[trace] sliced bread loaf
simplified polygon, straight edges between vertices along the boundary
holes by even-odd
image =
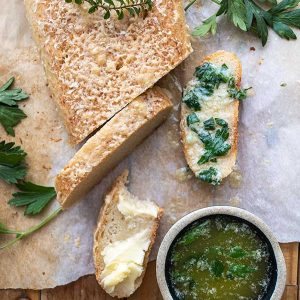
[[[61,111],[72,142],[79,143],[142,93],[186,58],[192,51],[187,30],[182,2],[181,0],[154,0],[153,9],[146,14],[133,18],[128,14],[120,21],[114,13],[107,21],[103,17],[103,10],[99,10],[92,14],[88,14],[84,5],[78,5],[61,0],[24,0],[28,19],[32,29],[37,44],[40,48],[50,88],[56,102]]]
[[[100,182],[103,177],[125,157],[147,136],[159,125],[166,119],[172,107],[172,103],[160,88],[154,87],[137,98],[109,121],[92,137],[87,141],[60,173],[56,176],[55,186],[57,193],[57,197],[63,208],[67,208],[87,194],[90,189],[96,184]]]
[[[126,185],[128,174],[126,170],[117,180],[112,189],[106,196],[104,205],[101,211],[96,231],[94,237],[94,260],[96,272],[96,277],[99,283],[107,293],[114,297],[123,298],[128,297],[141,285],[146,269],[151,249],[155,241],[156,234],[160,219],[162,215],[162,209],[152,202],[139,200],[127,190]]]

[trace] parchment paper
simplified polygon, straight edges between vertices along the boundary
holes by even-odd
[[[300,107],[299,95],[300,89],[300,69],[299,42],[287,42],[272,34],[266,47],[262,48],[258,39],[249,34],[241,33],[222,19],[217,36],[193,40],[194,53],[177,69],[160,81],[160,85],[169,89],[174,103],[174,110],[168,121],[157,130],[99,184],[83,201],[61,215],[47,227],[31,237],[0,253],[0,288],[22,288],[41,289],[62,285],[94,272],[92,257],[92,237],[103,195],[107,188],[125,167],[130,169],[130,190],[140,198],[155,200],[166,209],[153,257],[162,238],[167,230],[178,218],[195,209],[211,205],[226,204],[242,207],[261,217],[272,229],[280,242],[300,241],[300,229],[298,225],[300,214],[300,203],[298,198],[300,167],[299,153]],[[240,113],[238,162],[235,171],[221,186],[215,188],[202,183],[190,176],[184,180],[180,179],[181,169],[186,166],[180,143],[178,121],[182,87],[192,75],[194,68],[204,55],[222,49],[236,52],[242,61],[244,69],[243,85],[253,87],[253,95],[241,105]],[[16,129],[16,138],[8,137],[0,126],[0,138],[22,145],[28,154],[27,161],[30,167],[28,179],[37,183],[52,185],[56,174],[74,154],[76,150],[67,143],[66,132],[48,91],[44,74],[24,13],[23,0],[9,0],[2,4],[0,14],[0,79],[1,83],[11,75],[16,75],[16,85],[31,94],[31,98],[22,105],[28,117]],[[0,181],[0,220],[13,228],[24,229],[38,222],[41,217],[35,218],[24,217],[21,210],[10,208],[6,203],[13,191],[12,187]],[[187,13],[188,23],[192,29],[215,8],[205,1],[205,8],[199,11],[195,6]],[[47,210],[55,209],[56,202]],[[249,49],[254,46],[255,51]]]

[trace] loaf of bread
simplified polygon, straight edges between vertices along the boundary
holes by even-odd
[[[37,44],[40,49],[50,89],[61,112],[72,142],[79,143],[142,93],[186,58],[192,51],[185,21],[183,6],[181,0],[154,0],[153,10],[134,18],[127,13],[123,20],[118,20],[114,12],[109,19],[105,20],[101,9],[92,14],[87,14],[87,7],[73,3],[67,3],[63,0],[24,0],[28,19]]]
[[[129,297],[141,284],[145,273],[150,252],[155,240],[157,229],[159,225],[159,221],[162,215],[162,210],[155,203],[148,201],[142,201],[138,199],[128,191],[125,185],[127,181],[128,171],[125,171],[117,180],[112,189],[107,195],[102,209],[100,215],[96,231],[94,237],[94,261],[96,272],[96,277],[99,283],[107,293],[114,297],[123,298]]]
[[[239,89],[241,81],[242,71],[241,63],[235,54],[223,51],[219,51],[204,58],[193,78],[188,84],[185,90],[183,98],[181,116],[181,132],[184,151],[187,162],[190,168],[195,174],[199,178],[212,184],[218,184],[227,176],[231,173],[235,164],[237,155],[239,101],[229,94],[229,89]],[[219,70],[221,76],[227,77],[224,82],[217,83],[212,94],[208,95],[209,84],[216,84],[215,74],[209,74],[209,70],[210,66]],[[206,87],[201,76],[205,77],[204,81],[211,80]],[[226,80],[231,77],[233,78],[227,82]],[[214,147],[214,155],[211,155]],[[201,75],[197,77],[197,72]],[[202,72],[199,68],[203,67]],[[210,129],[209,122],[212,126]],[[213,138],[213,140],[207,140]]]
[[[75,202],[85,196],[88,192],[95,184],[99,183],[101,179],[127,155],[148,135],[162,122],[166,119],[172,107],[171,101],[159,87],[153,87],[137,98],[104,125],[94,136],[90,138],[65,167],[56,177],[55,186],[57,193],[57,197],[63,208],[67,208]]]

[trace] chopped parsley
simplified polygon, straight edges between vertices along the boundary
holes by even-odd
[[[224,64],[219,68],[208,62],[206,62],[201,66],[196,68],[194,75],[197,80],[197,84],[191,88],[186,90],[183,96],[183,102],[191,109],[195,111],[201,111],[201,102],[207,97],[213,95],[215,89],[218,89],[221,83],[228,83],[228,88],[227,92],[230,97],[238,100],[242,100],[246,99],[247,95],[247,89],[237,89],[234,77],[230,73],[228,68],[226,64]]]
[[[187,116],[187,125],[189,126],[195,123],[200,122],[200,121],[196,113],[193,113]]]
[[[205,182],[210,183],[213,185],[219,185],[221,182],[219,173],[217,169],[213,167],[209,167],[211,168],[202,171],[198,173],[197,178]]]
[[[210,161],[215,162],[217,161],[217,157],[220,156],[226,155],[231,148],[231,145],[227,142],[226,142],[229,136],[229,132],[228,123],[222,119],[212,118],[204,121],[204,128],[211,128],[208,130],[215,130],[217,125],[221,127],[220,129],[217,129],[215,135],[212,134],[205,130],[199,131],[198,135],[201,141],[203,142],[205,150],[204,154],[201,157],[198,162],[200,165]]]

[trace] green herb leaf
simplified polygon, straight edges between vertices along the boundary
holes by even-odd
[[[50,201],[56,197],[56,193],[54,187],[46,187],[34,184],[30,182],[25,182],[21,184],[17,184],[17,186],[21,192],[14,193],[12,199],[8,203],[13,206],[19,207],[24,206],[26,207],[24,215],[35,215],[41,212],[47,205]]]
[[[201,25],[197,27],[192,31],[192,35],[195,36],[200,36],[200,37],[204,36],[209,33],[213,34],[214,36],[217,30],[217,25],[216,18],[217,18],[216,14],[203,21],[202,25]]]
[[[287,25],[283,23],[279,22],[274,22],[273,24],[273,28],[274,30],[279,36],[288,40],[293,39],[297,39],[296,35],[295,34],[291,28]]]
[[[196,113],[191,113],[193,114],[189,114],[187,117],[187,125],[189,126],[195,123],[200,122],[200,121]]]
[[[15,143],[11,142],[12,143],[6,143],[5,141],[1,141],[0,144],[0,164],[2,164],[14,166],[19,164],[24,161],[25,158],[27,154],[20,146],[15,146]]]
[[[211,183],[213,185],[219,185],[221,182],[219,173],[217,169],[213,167],[209,167],[211,168],[202,171],[197,174],[197,178],[205,182]]]
[[[207,130],[215,130],[216,126],[215,120],[212,116],[211,118],[203,122],[204,126],[204,129]]]
[[[0,89],[0,122],[6,131],[9,135],[14,136],[14,127],[20,123],[22,119],[26,118],[25,114],[22,110],[18,108],[17,103],[19,101],[25,100],[30,96],[21,89],[9,89],[14,81],[14,77],[11,77]]]
[[[221,277],[223,272],[224,272],[225,267],[224,267],[223,263],[219,260],[213,260],[211,264],[210,269],[214,276],[219,277]]]
[[[229,132],[228,123],[224,120],[218,119],[219,124],[223,124],[221,129],[217,129],[217,130],[214,136],[206,131],[200,131],[198,134],[201,141],[204,143],[205,153],[203,154],[198,162],[200,165],[210,161],[213,159],[215,161],[218,156],[226,155],[231,148],[230,144],[226,142],[229,136]],[[204,128],[211,125],[212,120],[210,118],[204,122]]]
[[[189,108],[194,110],[197,111],[201,110],[200,100],[195,89],[189,91],[184,94],[183,101]]]
[[[247,256],[247,252],[242,248],[238,246],[234,246],[236,247],[230,248],[229,252],[229,256],[233,258],[242,258],[246,256]]]
[[[245,4],[243,0],[235,0],[233,1],[227,0],[228,1],[228,6],[227,13],[228,17],[236,27],[237,27],[244,31],[247,31],[247,27],[246,22],[247,24],[246,12],[246,8]],[[223,1],[227,1],[225,0],[223,0]]]
[[[13,106],[17,105],[17,101],[21,101],[26,99],[30,96],[28,94],[22,91],[22,89],[12,89],[8,90],[8,88],[12,85],[14,81],[14,77],[11,77],[0,89],[0,103],[5,104],[9,106]]]
[[[256,269],[246,265],[242,264],[235,264],[237,265],[233,265],[229,266],[228,273],[230,275],[234,277],[241,278],[245,278],[247,275],[256,271]]]
[[[27,154],[18,146],[13,143],[5,143],[5,141],[0,141],[0,178],[8,183],[14,184],[18,182],[18,180],[22,180],[26,175],[27,171],[27,167],[25,163],[25,158]]]
[[[191,244],[195,241],[201,236],[205,236],[208,235],[209,231],[209,226],[210,220],[207,220],[203,222],[203,223],[195,225],[188,230],[182,237],[178,243],[183,245],[187,245]]]
[[[268,37],[268,27],[272,28],[279,36],[288,40],[291,39],[296,39],[296,35],[290,27],[300,28],[300,9],[296,9],[300,2],[300,0],[283,0],[277,4],[276,0],[265,0],[260,1],[250,0],[225,0],[217,1],[211,0],[220,5],[220,7],[216,14],[205,20],[201,26],[195,28],[193,32],[194,35],[202,36],[210,32],[215,34],[217,26],[216,16],[227,15],[228,19],[238,28],[244,31],[253,31],[261,39],[263,47],[267,43]],[[264,3],[263,7],[260,3]]]

